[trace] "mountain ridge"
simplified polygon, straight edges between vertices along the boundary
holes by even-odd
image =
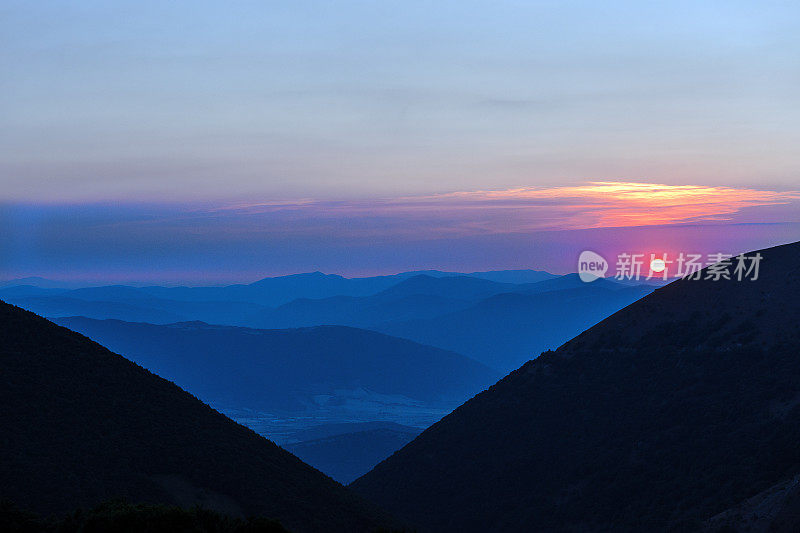
[[[45,514],[70,512],[79,507],[89,507],[113,497],[124,497],[132,501],[183,505],[202,504],[233,515],[260,515],[279,520],[294,531],[344,530],[369,531],[392,523],[388,516],[271,442],[218,413],[172,383],[119,356],[87,338],[22,309],[0,302],[0,402],[0,425],[4,430],[0,442],[0,498]]]
[[[336,395],[338,391],[363,389],[383,395],[398,395],[424,402],[462,402],[492,383],[498,374],[487,367],[462,355],[376,332],[347,326],[318,326],[275,330],[213,325],[195,321],[161,325],[72,317],[55,319],[56,323],[80,332],[129,357],[136,362],[174,381],[204,400],[221,407],[285,411],[307,411],[319,395]]]
[[[763,258],[758,281],[679,280],[618,311],[559,347],[530,361],[460,407],[349,486],[428,531],[702,530],[707,520],[800,471],[800,401],[800,325],[800,242],[759,251]]]

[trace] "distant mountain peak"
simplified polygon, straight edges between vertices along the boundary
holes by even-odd
[[[342,276],[335,274],[326,274],[320,271],[300,273],[269,277],[263,278],[250,284],[251,286],[256,285],[270,283],[275,283],[283,281],[291,281],[309,279],[347,279]]]

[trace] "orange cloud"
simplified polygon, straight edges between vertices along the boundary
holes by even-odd
[[[406,199],[427,204],[439,204],[443,207],[458,204],[465,208],[505,207],[518,209],[525,206],[551,212],[540,220],[546,224],[549,217],[561,220],[551,220],[561,229],[579,229],[603,227],[622,227],[684,223],[690,222],[731,220],[731,216],[748,207],[780,205],[800,199],[800,191],[776,191],[741,188],[694,185],[675,185],[629,182],[615,182],[595,181],[584,185],[546,188],[529,187],[500,190],[457,192]]]
[[[596,181],[581,185],[543,188],[529,187],[500,190],[462,191],[423,196],[343,201],[320,201],[305,199],[297,201],[231,205],[220,209],[246,216],[260,216],[259,228],[295,234],[302,233],[316,234],[329,231],[372,238],[399,236],[424,239],[451,236],[553,230],[561,230],[741,221],[741,211],[746,208],[784,205],[800,200],[800,191],[776,191],[745,188]]]

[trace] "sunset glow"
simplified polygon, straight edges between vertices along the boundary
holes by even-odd
[[[469,207],[503,206],[516,207],[527,204],[531,206],[560,206],[564,216],[562,229],[642,226],[707,221],[719,221],[730,220],[731,216],[748,207],[767,206],[785,204],[800,199],[800,191],[775,191],[746,188],[716,187],[697,185],[672,185],[636,182],[614,182],[594,181],[583,185],[547,188],[531,187],[489,191],[457,192],[418,199],[422,201],[442,202],[444,206],[449,201]]]
[[[437,237],[443,234],[474,234],[538,230],[558,230],[604,228],[733,221],[744,209],[784,205],[800,200],[800,192],[694,185],[672,185],[636,182],[615,182],[593,181],[582,185],[558,187],[526,187],[498,190],[460,191],[433,195],[400,197],[392,199],[340,201],[316,201],[305,199],[294,202],[277,202],[230,205],[217,210],[253,215],[258,214],[307,221],[309,216],[328,220],[347,218],[351,220],[380,219],[393,222],[390,227],[381,224],[382,235],[402,233],[422,222],[427,223],[428,237]],[[349,230],[357,233],[371,231],[359,224],[351,224]]]

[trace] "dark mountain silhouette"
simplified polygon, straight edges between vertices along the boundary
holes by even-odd
[[[294,411],[318,407],[321,395],[328,404],[355,392],[358,396],[364,391],[425,402],[461,402],[490,385],[498,376],[496,372],[459,354],[374,332],[347,327],[331,326],[284,330],[259,330],[191,322],[165,326],[109,320],[101,321],[75,317],[55,320],[60,324],[84,334],[156,373],[174,381],[203,400],[220,407]]]
[[[425,344],[459,352],[501,371],[509,371],[542,352],[556,347],[600,320],[652,291],[652,286],[623,287],[607,280],[599,280],[590,284],[582,283],[575,288],[530,294],[508,293],[495,295],[464,309],[434,317],[390,322],[373,326],[375,330],[394,336],[410,339]]]
[[[751,497],[732,508],[716,515],[704,524],[705,531],[709,533],[729,532],[766,533],[797,533],[800,522],[800,474],[788,478]]]
[[[800,473],[800,259],[800,243],[763,250],[759,280],[678,280],[620,311],[558,348],[528,363],[454,411],[350,486],[429,531],[692,531],[714,526],[710,519]]]
[[[261,517],[239,518],[199,507],[195,507],[188,509],[177,506],[145,504],[132,504],[122,501],[108,501],[90,509],[79,509],[64,516],[54,517],[41,517],[34,513],[22,510],[6,502],[0,502],[0,524],[7,533],[158,533],[288,533],[279,522]]]
[[[178,387],[80,335],[23,310],[0,302],[0,446],[0,500],[9,500],[24,508],[43,513],[63,513],[115,497],[126,497],[129,501],[187,505],[199,504],[234,515],[259,515],[274,518],[293,531],[369,531],[386,522],[383,515],[336,483],[267,440],[218,413]]]
[[[349,483],[367,472],[380,462],[415,438],[422,430],[395,424],[386,426],[322,437],[283,446],[304,461],[325,473],[341,483]]]

